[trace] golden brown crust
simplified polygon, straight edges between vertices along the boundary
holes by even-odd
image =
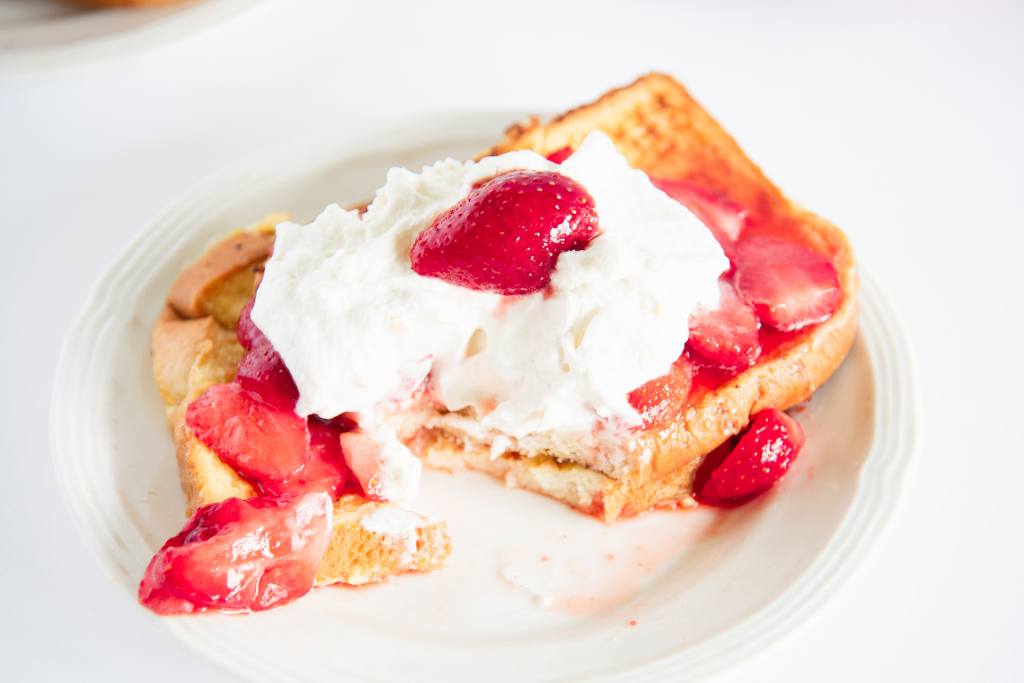
[[[210,316],[193,319],[181,318],[169,305],[164,308],[152,331],[151,343],[154,377],[167,411],[169,424],[175,436],[183,418],[185,408],[209,386],[229,381],[233,378],[243,352],[233,332],[222,327]]]
[[[213,341],[217,332],[217,323],[210,317],[187,319],[180,318],[169,306],[165,307],[152,331],[152,348],[159,351],[153,354],[153,366],[154,376],[163,401],[168,405],[176,405],[183,401],[188,391],[188,374],[201,350],[204,341]]]
[[[738,145],[690,95],[683,86],[669,76],[653,73],[642,77],[630,85],[610,91],[592,103],[575,108],[544,124],[535,118],[509,127],[502,142],[487,151],[486,155],[498,154],[517,149],[531,149],[545,156],[565,147],[576,148],[591,131],[600,130],[608,135],[633,167],[641,169],[652,177],[687,181],[727,196],[756,216],[765,215],[784,203],[782,195],[744,154]]]
[[[254,267],[265,262],[273,249],[274,235],[271,229],[243,230],[236,231],[209,249],[202,257],[180,273],[172,285],[168,295],[168,304],[183,318],[213,316],[222,327],[232,327],[246,298],[240,294],[251,292],[255,275]]]

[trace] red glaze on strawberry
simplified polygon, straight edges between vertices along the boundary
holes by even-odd
[[[269,340],[256,326],[250,318],[254,297],[242,308],[237,329],[238,340],[247,352],[240,363],[236,375],[236,381],[244,388],[258,394],[265,400],[288,410],[292,410],[298,398],[298,390],[293,378],[279,354],[273,347]]]
[[[568,158],[574,152],[573,148],[569,146],[565,146],[553,152],[547,156],[547,159],[553,163],[560,164]]]
[[[219,458],[256,486],[260,493],[272,495],[308,490],[328,491],[333,497],[340,494],[347,480],[347,469],[342,456],[337,429],[317,421],[307,421],[290,410],[268,402],[235,383],[212,386],[187,408],[186,423],[200,441],[216,453]]]
[[[646,383],[628,394],[628,399],[632,407],[641,415],[643,428],[661,428],[671,423],[686,405],[692,383],[693,368],[688,358],[683,353],[672,365],[668,373]]]
[[[828,319],[836,309],[840,300],[840,284],[836,268],[826,256],[803,245],[769,236],[752,236],[739,242],[736,250],[734,283],[738,292],[754,309],[759,319],[767,325],[783,331],[792,331]]]
[[[239,342],[244,349],[249,350],[258,342],[266,339],[262,332],[256,327],[251,318],[251,313],[255,300],[255,295],[241,309],[236,330],[236,334]]]
[[[728,257],[732,260],[734,246],[748,223],[748,215],[745,209],[721,194],[684,181],[658,179],[652,178],[652,183],[667,194],[685,206],[692,212],[710,229]]]
[[[344,432],[351,431],[358,428],[358,415],[355,413],[343,413],[331,418],[327,419],[316,416],[311,416],[311,421],[317,421],[340,432]]]
[[[182,614],[212,610],[235,612],[260,611],[282,605],[304,595],[312,588],[319,565],[330,539],[333,507],[330,495],[315,493],[277,498],[230,499],[200,508],[178,535],[168,540],[149,563],[139,587],[139,600],[151,610],[163,615]]]
[[[730,440],[707,456],[695,475],[693,491],[695,499],[703,504],[721,507],[733,507],[747,502],[767,491],[786,473],[804,444],[804,433],[799,424],[785,413],[776,409],[766,409],[754,415],[746,431]]]
[[[359,482],[367,497],[378,500],[382,499],[381,483],[379,477],[382,467],[382,460],[380,456],[380,445],[370,437],[358,431],[350,431],[341,435],[340,439],[344,453],[355,477]]]
[[[412,269],[420,275],[437,278],[471,289],[491,291],[506,295],[525,294],[541,290],[548,286],[559,255],[565,251],[584,249],[598,232],[598,222],[593,200],[583,187],[568,177],[554,172],[512,171],[483,182],[419,234],[410,251]]]
[[[242,387],[259,395],[265,400],[287,410],[293,410],[298,398],[298,389],[289,371],[277,351],[268,342],[255,345],[241,360],[236,375],[236,382]]]
[[[323,422],[311,417],[306,424],[309,436],[310,456],[306,465],[288,485],[290,490],[317,491],[326,491],[336,498],[347,490],[357,488],[351,477],[351,472],[345,460],[340,439],[343,430],[332,424]]]
[[[689,318],[690,329],[687,347],[703,364],[729,371],[738,371],[749,367],[755,363],[761,352],[759,340],[759,324],[752,308],[742,300],[728,281],[722,279],[719,284],[721,292],[719,308],[711,310],[700,309]]]

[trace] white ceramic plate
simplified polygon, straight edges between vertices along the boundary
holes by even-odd
[[[81,8],[55,0],[0,0],[0,74],[23,74],[61,67],[79,67],[93,62],[147,49],[215,24],[255,5],[260,0],[196,0],[166,7],[109,9],[94,10]]]
[[[892,312],[870,279],[865,278],[860,335],[846,363],[798,415],[808,434],[805,451],[777,491],[737,511],[658,512],[609,527],[541,497],[503,487],[479,475],[426,474],[419,509],[448,521],[455,547],[449,566],[440,572],[361,589],[325,588],[281,610],[255,616],[164,619],[180,639],[229,669],[254,680],[634,681],[698,678],[754,652],[804,618],[834,591],[876,538],[893,511],[915,445],[917,404],[909,354]],[[465,158],[490,144],[515,114],[436,115],[348,128],[343,132],[273,150],[190,192],[129,247],[98,285],[68,337],[57,373],[52,416],[52,436],[58,476],[69,506],[98,560],[126,590],[133,592],[150,555],[183,524],[183,507],[171,441],[150,372],[149,331],[175,273],[225,231],[281,208],[306,221],[328,202],[351,203],[369,196],[390,165],[418,166],[448,155]]]

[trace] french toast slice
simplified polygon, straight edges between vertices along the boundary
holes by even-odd
[[[503,141],[481,156],[528,148],[545,155],[567,147],[575,148],[590,131],[603,130],[631,164],[655,178],[685,181],[715,191],[744,207],[755,220],[785,225],[809,245],[829,256],[839,273],[842,298],[832,317],[774,348],[751,367],[718,386],[694,391],[685,410],[668,425],[634,434],[637,448],[645,457],[612,473],[577,462],[569,445],[508,452],[493,458],[490,440],[465,427],[465,416],[439,413],[413,415],[402,433],[411,449],[430,466],[452,469],[465,467],[489,473],[511,485],[542,493],[609,522],[659,506],[690,505],[693,476],[704,456],[748,425],[752,414],[766,408],[785,409],[808,398],[842,362],[856,334],[858,281],[852,251],[844,235],[828,222],[794,205],[763,175],[722,128],[671,77],[654,73],[544,124],[535,119],[509,128]],[[265,255],[242,259],[226,258],[239,249],[215,247],[200,262],[207,273],[201,279],[185,270],[153,334],[154,369],[177,445],[180,470],[190,509],[231,496],[245,497],[254,494],[249,484],[197,441],[181,423],[185,407],[210,385],[231,379],[241,355],[231,320],[250,295],[257,271],[271,249],[268,243]],[[410,560],[408,551],[379,560],[375,573],[368,570],[394,539],[356,538],[363,526],[337,526],[317,583],[384,578],[400,571],[435,569],[449,552],[443,528],[433,523],[422,526],[411,561],[402,564],[393,558]],[[342,520],[372,513],[374,504],[348,498]],[[261,225],[247,232],[268,234],[271,226]],[[226,239],[252,241],[244,233]]]

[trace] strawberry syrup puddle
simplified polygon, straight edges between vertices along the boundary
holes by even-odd
[[[586,617],[606,612],[635,600],[653,583],[670,571],[693,549],[716,533],[724,512],[706,507],[687,511],[684,515],[663,511],[652,512],[644,517],[617,522],[612,528],[605,527],[585,542],[572,542],[564,535],[539,538],[541,548],[506,548],[499,553],[496,574],[507,589],[518,593],[536,607],[570,616]]]

